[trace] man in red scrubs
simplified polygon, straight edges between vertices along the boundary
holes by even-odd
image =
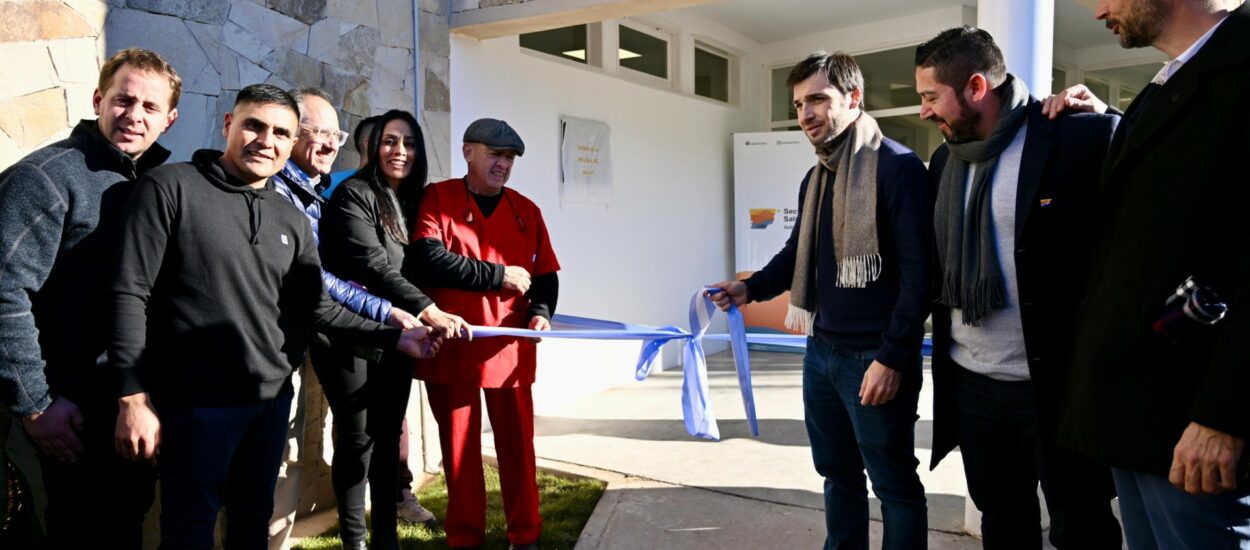
[[[465,130],[463,151],[469,170],[465,177],[432,184],[426,188],[412,237],[414,253],[409,255],[403,270],[445,310],[461,316],[472,325],[549,330],[558,295],[557,262],[540,209],[531,201],[506,185],[514,160],[524,152],[524,142],[505,121],[480,118]],[[533,549],[541,532],[533,441],[533,404],[531,391],[536,369],[536,341],[513,338],[490,338],[472,342],[458,340],[445,342],[438,357],[418,364],[414,376],[426,382],[431,408],[438,424],[450,499],[444,525],[451,548],[471,548],[483,544],[485,532],[485,492],[481,454],[481,393],[493,428],[510,545],[515,549]]]

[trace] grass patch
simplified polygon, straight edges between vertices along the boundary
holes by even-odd
[[[540,471],[537,475],[540,509],[543,522],[543,531],[538,543],[543,550],[571,550],[604,490],[605,482],[591,479],[572,479],[555,476]],[[507,548],[506,526],[497,470],[488,465],[485,469],[487,496],[486,523],[486,539],[482,548]],[[404,549],[446,549],[446,533],[440,528],[433,530],[400,522],[399,531],[400,547]],[[442,474],[417,493],[421,504],[433,512],[440,521],[445,518],[447,503],[447,488]],[[339,529],[335,526],[319,536],[302,539],[294,548],[298,550],[339,550],[343,548],[338,536]]]

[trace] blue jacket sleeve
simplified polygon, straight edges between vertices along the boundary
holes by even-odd
[[[343,280],[323,269],[321,272],[324,285],[331,298],[346,308],[356,314],[384,324],[389,320],[392,306],[390,301],[373,295],[347,281]]]

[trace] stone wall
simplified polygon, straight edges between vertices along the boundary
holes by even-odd
[[[399,0],[112,0],[105,27],[106,54],[131,45],[148,48],[164,54],[184,77],[184,94],[179,106],[180,118],[164,141],[179,158],[187,158],[195,148],[224,146],[220,131],[221,117],[230,109],[239,88],[261,81],[283,87],[319,86],[331,94],[343,128],[353,129],[362,118],[393,108],[413,110],[415,90],[412,2]],[[350,145],[340,155],[339,166],[354,166],[359,158]]]
[[[453,12],[457,13],[470,10],[514,4],[520,4],[533,0],[451,0]]]
[[[363,118],[393,108],[414,110],[416,91],[412,0],[7,0],[0,4],[0,56],[9,61],[0,71],[0,168],[38,147],[65,136],[78,119],[93,117],[90,100],[102,58],[122,48],[136,46],[152,49],[167,57],[183,77],[184,89],[179,106],[180,118],[160,142],[174,151],[176,160],[187,159],[196,148],[222,147],[221,119],[241,87],[262,81],[283,87],[320,86],[331,92],[343,126],[351,129]],[[423,72],[442,93],[427,96],[435,114],[449,111],[446,87],[447,59],[445,1],[421,0],[422,11],[442,14],[429,19],[441,19],[443,40]],[[341,153],[340,166],[354,166],[359,157],[350,145]],[[438,37],[438,23],[430,20],[429,33]],[[439,117],[428,120],[437,126]]]
[[[420,104],[419,121],[425,131],[430,180],[435,181],[452,177],[450,172],[451,160],[448,156],[454,151],[458,154],[459,148],[452,149],[451,143],[459,143],[459,136],[452,136],[450,129],[451,96],[450,87],[450,46],[448,0],[418,0],[418,27],[421,71],[419,76]]]
[[[94,0],[73,0],[63,1],[0,1],[0,52],[0,132],[0,170],[38,147],[67,136],[74,122],[82,118],[93,118],[91,98],[98,75],[99,63],[105,47],[101,35],[107,13],[107,4]]]

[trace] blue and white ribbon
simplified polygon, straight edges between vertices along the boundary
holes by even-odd
[[[741,312],[732,305],[728,311],[730,334],[705,334],[717,308],[705,292],[719,292],[714,288],[701,288],[691,297],[689,314],[690,332],[674,326],[659,328],[556,314],[552,324],[557,327],[576,327],[544,331],[499,327],[472,327],[474,338],[507,336],[526,337],[613,340],[643,340],[635,372],[636,379],[642,381],[649,375],[664,344],[674,340],[683,340],[683,377],[682,404],[685,426],[690,435],[711,440],[719,440],[720,435],[711,403],[705,352],[702,343],[705,336],[713,340],[728,340],[732,348],[739,386],[750,431],[753,436],[760,435],[755,409],[747,344],[753,342],[800,347],[805,346],[805,336],[769,334],[747,334]]]

